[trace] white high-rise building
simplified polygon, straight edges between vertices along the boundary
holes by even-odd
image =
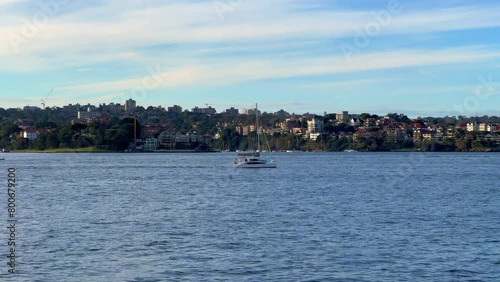
[[[319,133],[323,132],[324,128],[324,122],[321,120],[314,118],[307,121],[308,129],[308,133]]]

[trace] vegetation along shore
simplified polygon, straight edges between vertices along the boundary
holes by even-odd
[[[4,109],[0,107],[0,149],[6,152],[118,152],[128,151],[141,152],[202,152],[246,150],[253,147],[256,141],[255,122],[255,109],[245,109],[241,112],[237,109],[231,108],[219,113],[211,107],[184,110],[176,105],[167,108],[136,106],[135,101],[128,99],[125,104],[75,105],[47,108],[32,107]],[[272,151],[342,151],[346,150],[369,151],[399,151],[496,152],[500,151],[500,117],[494,116],[468,117],[463,116],[443,117],[424,117],[410,118],[404,114],[390,113],[386,115],[378,115],[366,113],[352,114],[345,111],[340,113],[308,114],[295,114],[281,110],[274,113],[263,112],[259,114],[261,121],[261,135]]]

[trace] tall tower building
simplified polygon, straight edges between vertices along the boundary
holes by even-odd
[[[136,101],[131,99],[130,99],[126,101],[125,102],[125,111],[133,111],[136,107]]]

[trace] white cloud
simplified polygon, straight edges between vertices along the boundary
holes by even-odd
[[[227,60],[220,62],[215,61],[205,65],[201,64],[189,66],[166,72],[160,72],[162,80],[157,87],[163,88],[189,84],[214,85],[230,85],[244,81],[309,76],[340,73],[352,73],[366,71],[372,71],[411,67],[415,67],[462,63],[470,63],[500,57],[500,52],[490,51],[475,47],[467,48],[452,48],[433,51],[421,50],[403,50],[362,54],[355,57],[348,63],[343,56],[334,56],[315,58],[298,58],[294,60],[253,60],[246,58]],[[145,77],[127,79],[66,87],[67,90],[101,91],[102,92],[131,89],[142,84]],[[365,80],[361,83],[375,83],[375,80]],[[347,82],[342,86],[348,86]],[[353,80],[352,84],[357,83]]]
[[[156,72],[152,71],[147,75],[143,77],[112,81],[70,86],[63,86],[57,88],[67,91],[79,91],[98,92],[102,93],[119,91],[132,92],[136,88],[143,88],[147,90],[151,89],[182,85],[195,81],[200,78],[196,77],[197,70],[194,68],[186,68],[173,71]],[[145,73],[149,73],[146,70]]]
[[[308,83],[300,85],[299,86],[299,87],[304,88],[326,88],[331,89],[346,88],[350,88],[368,85],[369,84],[373,84],[384,83],[389,81],[393,81],[395,79],[387,79],[379,78],[377,79],[365,79],[353,80],[337,82],[328,82]]]
[[[0,0],[0,6],[5,5],[17,3],[24,1],[25,0]]]
[[[69,14],[62,14],[50,19],[49,23],[41,28],[29,42],[20,46],[21,53],[60,52],[70,50],[77,52],[100,52],[104,50],[120,50],[126,52],[152,46],[170,44],[228,43],[232,42],[241,45],[251,42],[260,42],[264,45],[277,40],[304,40],[318,38],[344,38],[351,40],[355,33],[356,28],[361,28],[374,19],[371,11],[320,10],[314,9],[308,11],[309,5],[293,1],[271,1],[246,1],[235,9],[234,13],[238,13],[238,19],[231,21],[219,21],[210,1],[190,3],[174,1],[154,7],[141,7],[133,2],[109,1],[107,5],[99,6]],[[448,9],[438,9],[427,11],[405,11],[401,14],[392,16],[392,22],[381,31],[386,34],[409,34],[500,26],[500,7],[494,6],[476,6]],[[0,34],[21,34],[22,26],[7,26],[0,28]],[[5,47],[0,49],[0,56],[13,55]]]

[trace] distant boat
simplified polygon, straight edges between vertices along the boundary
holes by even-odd
[[[256,106],[256,127],[257,143],[257,147],[255,151],[238,153],[237,157],[235,161],[235,167],[238,168],[276,168],[277,166],[276,162],[272,159],[269,161],[260,158],[261,149],[260,146],[260,138],[259,121],[257,103]]]
[[[260,153],[258,152],[249,152],[247,153],[239,153],[235,161],[236,168],[276,168],[277,164],[272,160],[269,162],[260,158]]]

